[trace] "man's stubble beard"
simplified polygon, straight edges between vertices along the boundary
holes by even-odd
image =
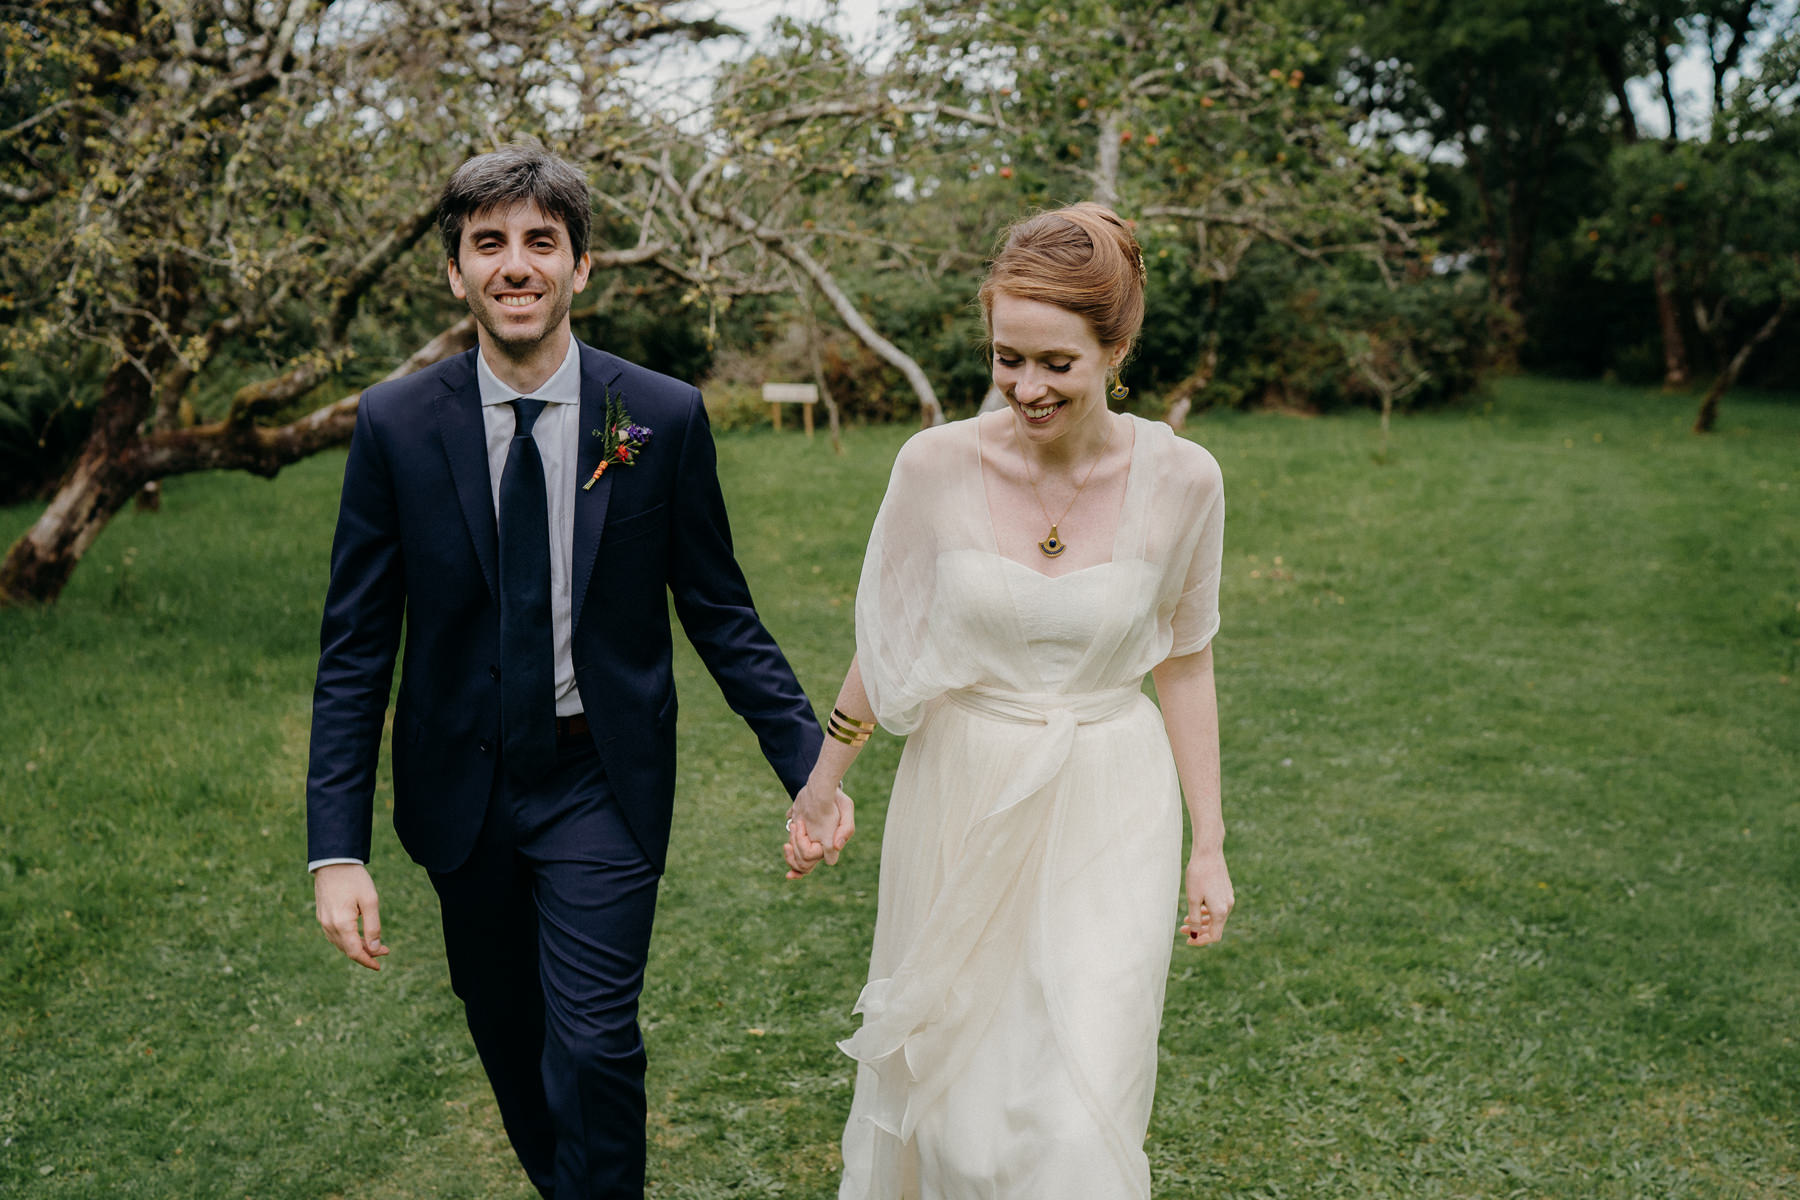
[[[504,311],[504,306],[497,301],[477,303],[472,292],[467,302],[472,315],[478,324],[486,333],[497,351],[516,361],[524,361],[530,357],[531,352],[551,339],[564,324],[572,310],[572,295],[563,297],[557,308],[551,315],[541,333],[534,337],[503,334],[493,321],[491,313]]]

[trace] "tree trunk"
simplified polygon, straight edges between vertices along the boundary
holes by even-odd
[[[1096,203],[1115,209],[1119,202],[1118,181],[1122,132],[1119,115],[1115,110],[1108,110],[1100,115],[1098,123],[1098,142],[1096,156],[1096,169],[1093,176],[1094,187],[1091,199]]]
[[[796,295],[800,298],[805,321],[810,362],[815,384],[827,412],[829,437],[834,454],[840,456],[845,454],[841,439],[841,425],[839,408],[829,388],[823,366],[821,350],[821,336],[810,298],[796,279],[794,283]]]
[[[1770,317],[1732,356],[1710,386],[1697,413],[1693,430],[1695,434],[1708,433],[1714,429],[1722,396],[1734,385],[1754,350],[1773,335],[1788,311],[1791,302],[1784,298]]]
[[[1670,263],[1673,256],[1672,246],[1665,244],[1657,250],[1652,279],[1665,365],[1664,390],[1675,390],[1685,386],[1689,379],[1688,358],[1674,293]],[[1640,141],[1640,130],[1630,103],[1623,61],[1617,47],[1603,41],[1598,50],[1602,67],[1620,110],[1621,138],[1628,146]],[[1666,94],[1668,87],[1668,50],[1659,37],[1656,52]],[[1676,137],[1675,113],[1672,104],[1668,112],[1670,129],[1666,141],[1672,145]]]
[[[135,363],[127,359],[116,364],[107,375],[92,431],[79,457],[63,479],[46,511],[15,543],[0,564],[0,604],[51,603],[60,595],[78,562],[110,520],[136,493],[146,478],[130,468],[130,453],[137,441],[136,429],[150,404],[150,383]]]
[[[1162,419],[1176,430],[1182,429],[1187,418],[1191,413],[1194,398],[1209,385],[1216,371],[1218,360],[1217,335],[1212,335],[1194,370],[1171,390],[1169,408]]]
[[[1663,386],[1667,390],[1674,390],[1684,387],[1690,379],[1689,362],[1669,268],[1669,261],[1672,256],[1672,247],[1666,245],[1658,250],[1653,275],[1653,284],[1656,300],[1665,366]]]

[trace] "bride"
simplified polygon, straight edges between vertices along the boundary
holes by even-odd
[[[1182,935],[1191,947],[1218,941],[1234,902],[1224,852],[1213,656],[1223,525],[1222,477],[1212,456],[1162,425],[1108,410],[1126,392],[1116,377],[1142,326],[1144,269],[1134,235],[1108,208],[1082,203],[1017,223],[980,288],[1004,410],[920,432],[901,449],[871,535],[856,602],[856,653],[836,702],[825,751],[793,807],[785,855],[793,878],[838,855],[854,822],[837,786],[876,724],[908,737],[888,808],[869,979],[857,1002],[862,1028],[840,1046],[860,1064],[843,1146],[841,1197],[859,1200],[1087,1200],[1151,1196],[1145,1138],[1155,1081],[1157,1035],[1175,924],[1170,904],[1181,872],[1181,796],[1193,827]],[[1161,711],[1140,690],[1146,672],[1153,676]]]

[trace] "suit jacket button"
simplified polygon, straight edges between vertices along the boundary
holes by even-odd
[[[487,754],[491,752],[492,746],[489,740],[483,739],[478,744],[479,751],[483,754]]]
[[[496,665],[491,665],[489,669],[490,677],[497,682],[501,677],[500,668]]]

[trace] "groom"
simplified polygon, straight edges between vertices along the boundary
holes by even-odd
[[[757,614],[733,552],[706,416],[696,389],[573,340],[568,312],[589,274],[590,197],[584,175],[534,144],[512,144],[464,163],[445,186],[437,215],[452,293],[466,301],[478,326],[478,348],[363,394],[348,456],[323,621],[307,786],[309,850],[321,927],[350,959],[376,970],[383,955],[377,895],[367,870],[377,758],[395,660],[405,638],[393,733],[394,822],[402,845],[429,873],[440,900],[449,970],[511,1141],[533,1184],[557,1200],[642,1197],[645,1147],[644,1047],[635,1019],[673,804],[676,713],[667,600],[733,709],[749,723],[790,796],[803,786],[822,740],[807,698]]]

